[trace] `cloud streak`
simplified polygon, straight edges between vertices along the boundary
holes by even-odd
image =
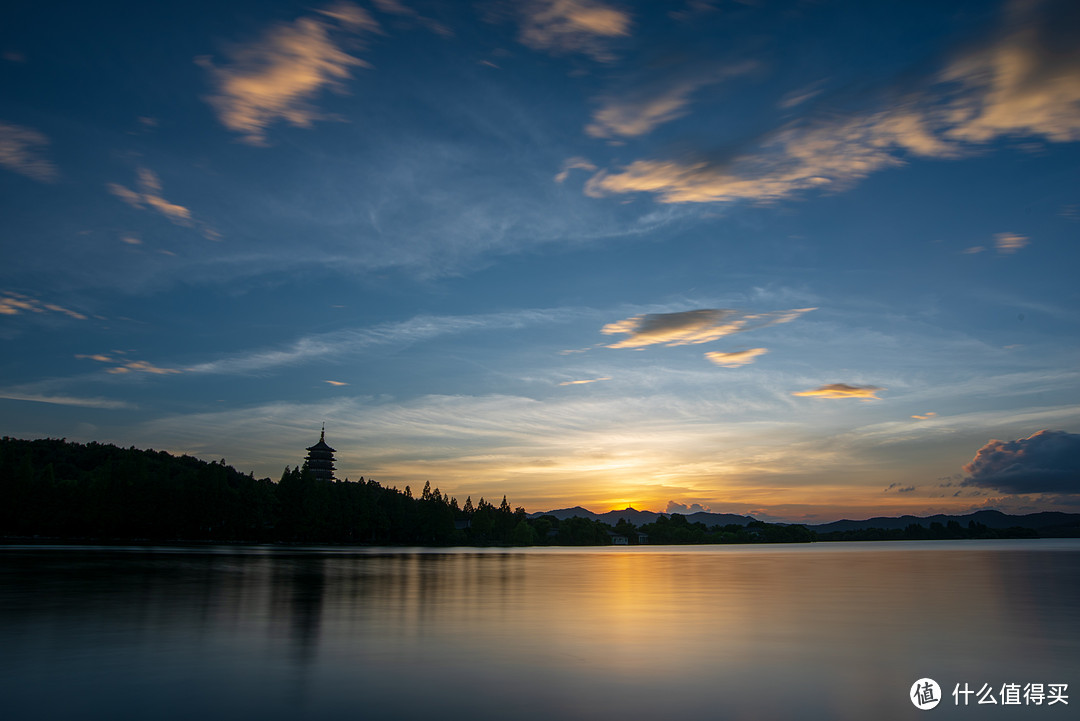
[[[675,346],[707,343],[732,334],[792,321],[816,308],[802,308],[793,310],[762,313],[749,313],[726,309],[703,309],[672,313],[639,315],[602,326],[601,333],[608,335],[628,335],[624,339],[606,346],[613,349],[630,348],[641,348],[654,345]]]
[[[307,128],[323,117],[312,101],[324,89],[342,90],[342,82],[351,77],[351,68],[369,67],[368,63],[342,50],[340,35],[379,32],[379,25],[366,10],[348,2],[340,2],[288,23],[280,23],[270,28],[258,41],[235,47],[228,53],[228,63],[217,67],[204,57],[199,61],[210,73],[217,92],[205,99],[215,110],[221,123],[230,130],[241,134],[243,141],[253,145],[266,145],[268,128],[275,121],[284,121],[296,127]]]
[[[1001,40],[990,43],[953,61],[941,74],[941,81],[960,84],[962,92],[949,108],[956,124],[945,132],[948,137],[965,142],[985,143],[1005,135],[1040,136],[1055,142],[1080,141],[1080,46],[1075,41],[1080,19],[1075,3],[1059,0],[1052,2],[1013,2],[1007,10],[1007,26],[1012,28]]]
[[[593,115],[593,121],[585,129],[588,135],[599,138],[634,137],[645,135],[660,125],[686,115],[693,94],[702,87],[720,82],[725,79],[746,73],[758,66],[754,62],[745,62],[711,73],[700,74],[672,83],[666,83],[658,90],[654,89],[650,92],[637,92],[621,98],[610,98]]]
[[[554,178],[555,182],[562,183],[567,179],[571,170],[578,169],[584,170],[588,172],[596,172],[597,166],[585,159],[579,157],[576,157],[565,160],[560,171]]]
[[[1030,243],[1029,238],[1013,233],[1000,233],[995,235],[995,246],[998,252],[1004,254],[1012,254],[1025,247]]]
[[[103,363],[116,364],[105,372],[115,375],[122,375],[133,372],[139,372],[157,375],[169,375],[183,373],[177,369],[159,367],[147,361],[141,360],[130,360],[122,358],[116,358],[103,354],[76,354],[75,358],[92,360]],[[125,354],[121,351],[116,351],[120,355]]]
[[[561,382],[557,385],[562,386],[582,385],[611,380],[610,376],[596,378],[576,380]]]
[[[792,124],[771,134],[754,150],[721,162],[705,160],[637,160],[618,172],[600,171],[585,184],[585,193],[591,197],[640,192],[655,193],[662,202],[673,203],[732,201],[741,200],[774,201],[811,188],[842,189],[884,167],[902,164],[897,151],[928,157],[952,156],[956,151],[933,135],[927,126],[927,120],[912,110],[890,110],[843,119]]]
[[[759,357],[769,352],[766,348],[755,348],[747,350],[734,352],[709,352],[705,354],[706,359],[719,366],[729,368],[734,368],[744,366],[753,363]]]
[[[205,237],[212,240],[220,240],[220,235],[206,223],[194,217],[188,208],[167,200],[163,196],[163,187],[159,176],[153,171],[144,167],[138,167],[136,174],[136,190],[117,183],[106,184],[109,192],[133,208],[155,212],[166,218],[175,225],[197,229]],[[137,238],[133,244],[141,244]],[[125,242],[133,242],[125,237]]]
[[[419,316],[403,322],[382,324],[369,328],[351,329],[303,337],[282,349],[262,350],[199,364],[185,369],[189,372],[211,374],[239,374],[260,372],[319,359],[339,357],[378,346],[416,343],[446,335],[476,331],[505,330],[559,322],[571,316],[575,312],[564,309],[530,310],[472,316]]]
[[[821,386],[817,388],[804,391],[792,392],[794,396],[830,399],[843,399],[880,400],[876,393],[887,389],[881,387],[873,386],[859,386],[842,383],[835,383]]]
[[[955,59],[941,72],[924,80],[916,90],[884,98],[877,106],[855,111],[818,115],[796,121],[763,136],[760,141],[719,161],[699,154],[677,159],[638,159],[615,171],[599,170],[585,185],[585,194],[594,197],[632,193],[652,193],[663,203],[773,201],[813,189],[841,190],[877,171],[902,164],[910,157],[955,158],[970,154],[975,147],[1004,137],[1039,137],[1054,143],[1080,140],[1080,47],[1074,41],[1079,24],[1074,4],[1058,3],[1017,3],[1010,9],[1007,26],[1015,30]],[[629,135],[650,127],[650,119],[663,119],[682,112],[686,93],[674,89],[652,109],[623,117],[612,110],[610,123],[594,122],[592,134],[615,134],[621,126]]]
[[[44,303],[27,295],[9,291],[5,291],[0,294],[0,315],[14,316],[27,312],[41,314],[49,312],[59,313],[78,320],[86,320],[87,316],[77,312],[53,303]]]
[[[49,145],[50,141],[44,134],[32,128],[4,122],[0,122],[0,166],[40,182],[51,182],[57,180],[59,173],[54,164],[42,154],[42,150]]]
[[[115,410],[120,409],[133,409],[137,407],[126,402],[97,397],[54,396],[38,394],[32,394],[4,391],[0,391],[0,399],[23,401],[56,405]]]
[[[609,40],[630,35],[631,19],[627,13],[598,0],[529,0],[520,4],[520,25],[519,40],[526,46],[558,55],[580,53],[588,55],[601,62],[610,62],[615,58],[609,49]]]

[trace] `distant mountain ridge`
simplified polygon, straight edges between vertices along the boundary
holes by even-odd
[[[596,513],[579,506],[569,508],[527,514],[529,518],[537,518],[545,515],[549,515],[561,520],[577,516],[583,518],[600,521],[614,526],[620,520],[625,520],[637,526],[655,522],[660,516],[669,517],[673,514],[638,510],[631,507],[620,510],[615,510],[602,513]],[[753,517],[723,513],[697,512],[692,514],[684,514],[690,523],[702,522],[708,527],[735,524],[743,526],[755,520]]]
[[[949,515],[941,514],[925,517],[906,515],[898,517],[876,517],[863,520],[842,520],[824,524],[813,525],[808,527],[820,533],[877,528],[889,530],[906,528],[909,524],[919,524],[925,526],[935,522],[944,525],[954,521],[965,527],[971,522],[982,524],[992,529],[1003,529],[1013,527],[1031,528],[1036,530],[1055,527],[1080,527],[1080,514],[1059,512],[1044,512],[1022,515],[1011,515],[995,510],[983,510],[964,515]]]
[[[1039,530],[1052,528],[1073,529],[1080,528],[1080,514],[1059,512],[1041,512],[1023,515],[1013,515],[994,510],[983,510],[963,515],[952,515],[940,514],[924,517],[905,515],[897,517],[874,517],[863,520],[842,520],[821,524],[802,524],[819,533],[877,528],[886,530],[903,529],[912,524],[928,527],[933,523],[947,524],[953,520],[966,528],[971,521],[993,529],[1019,527]],[[596,513],[579,506],[575,507],[528,514],[530,519],[550,514],[561,521],[575,516],[604,522],[613,526],[622,518],[636,526],[654,522],[661,516],[669,517],[673,514],[638,510],[632,508]],[[698,512],[684,515],[690,523],[702,522],[708,527],[735,524],[744,526],[756,519],[750,516],[724,513]]]

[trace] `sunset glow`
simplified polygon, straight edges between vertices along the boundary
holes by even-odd
[[[0,11],[0,223],[0,425],[5,436],[105,442],[189,454],[273,479],[300,463],[322,428],[337,453],[337,477],[418,490],[427,481],[459,499],[507,500],[532,512],[569,507],[752,514],[765,520],[805,521],[936,512],[1080,510],[1080,242],[1080,15],[1070,2],[814,3],[621,2],[613,0],[468,3],[360,1],[319,4],[234,2],[98,10],[91,4],[23,5]]]

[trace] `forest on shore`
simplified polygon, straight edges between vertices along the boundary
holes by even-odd
[[[522,507],[512,509],[504,496],[499,504],[468,498],[461,504],[426,481],[418,496],[409,488],[384,487],[374,480],[320,480],[304,467],[286,468],[278,481],[243,474],[221,460],[213,462],[156,451],[96,443],[79,444],[60,439],[27,440],[0,438],[0,538],[170,542],[177,541],[324,543],[377,545],[494,546],[654,544],[767,543],[819,541],[1037,537],[1037,531],[1025,528],[991,529],[973,522],[968,525],[933,523],[929,529],[915,523],[902,530],[869,529],[819,534],[805,526],[752,521],[746,525],[705,526],[675,514],[638,526],[622,519],[614,525],[579,517],[561,519],[548,515],[530,518]]]

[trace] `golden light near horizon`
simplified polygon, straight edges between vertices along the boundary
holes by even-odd
[[[511,500],[535,510],[572,505],[781,509],[790,514],[954,507],[1080,507],[1080,494],[1058,488],[1052,502],[1002,473],[966,486],[963,466],[991,439],[1022,440],[1042,431],[1080,432],[1080,374],[1074,371],[1078,201],[1061,191],[1080,164],[1080,66],[1067,51],[1077,20],[1068,1],[996,2],[969,16],[929,4],[895,3],[888,16],[820,4],[799,5],[815,22],[780,25],[769,4],[742,3],[732,14],[708,5],[566,0],[476,3],[332,1],[176,17],[178,52],[145,53],[146,38],[160,38],[160,10],[91,18],[83,35],[59,34],[46,6],[27,4],[0,59],[9,109],[0,114],[0,199],[9,237],[0,247],[0,406],[6,434],[188,450],[274,480],[298,462],[293,449],[324,419],[342,453],[342,476]],[[825,52],[815,78],[781,72],[809,50]],[[855,65],[846,49],[852,26],[871,38]],[[680,62],[656,64],[655,52],[675,45],[686,50]],[[854,67],[865,76],[867,93],[845,94]],[[729,107],[740,107],[739,127],[715,121]],[[752,37],[784,37],[781,44],[746,44]],[[895,67],[911,68],[897,94]]]

